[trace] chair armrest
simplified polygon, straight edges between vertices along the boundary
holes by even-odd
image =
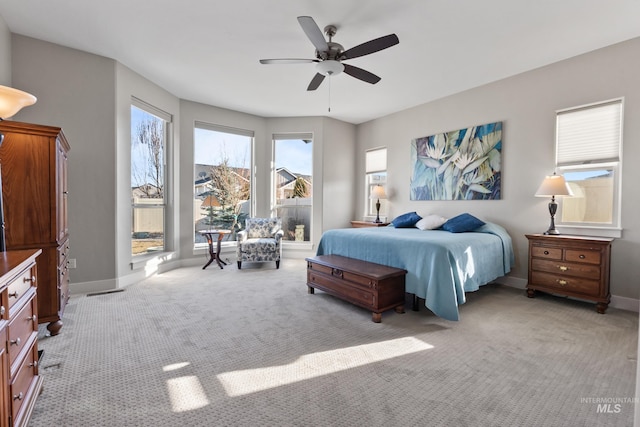
[[[280,229],[274,234],[274,238],[278,241],[282,239],[284,235],[284,231],[281,229]]]
[[[245,230],[241,230],[236,233],[236,238],[237,242],[242,242],[246,240],[248,235],[247,231]]]

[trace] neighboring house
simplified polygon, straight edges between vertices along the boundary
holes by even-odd
[[[308,175],[296,174],[283,167],[276,169],[276,180],[277,194],[276,198],[279,200],[284,199],[293,198],[295,184],[297,179],[300,178],[304,180],[306,187],[308,196],[312,195],[312,184]]]

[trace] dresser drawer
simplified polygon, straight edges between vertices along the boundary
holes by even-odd
[[[558,248],[554,248],[539,246],[531,246],[531,256],[533,257],[544,258],[549,259],[562,260],[562,249]]]
[[[599,265],[583,264],[553,261],[537,259],[531,259],[531,266],[534,271],[540,271],[564,275],[580,277],[591,279],[596,281],[600,279],[601,270]]]
[[[20,413],[25,402],[34,398],[35,388],[37,378],[36,376],[38,372],[37,367],[37,347],[34,344],[20,366],[13,379],[10,386],[10,395],[13,420],[22,419],[24,414]]]
[[[548,273],[534,271],[532,274],[532,279],[535,284],[541,287],[551,289],[552,292],[555,291],[562,294],[569,292],[591,296],[595,294],[598,294],[600,285],[599,281],[561,275],[556,275]]]
[[[566,249],[565,254],[565,259],[568,261],[583,263],[595,264],[597,265],[601,264],[601,252],[592,250],[572,249]]]
[[[37,327],[36,304],[36,300],[32,297],[29,303],[25,304],[19,312],[14,316],[12,316],[9,325],[9,337],[8,346],[10,367],[14,363],[23,349],[32,344],[34,335],[37,335]]]
[[[10,283],[8,287],[8,295],[9,309],[15,305],[34,285],[36,277],[34,271],[31,269],[29,269]]]

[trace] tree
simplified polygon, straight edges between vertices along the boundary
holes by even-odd
[[[132,137],[132,144],[140,144],[144,149],[139,152],[139,158],[132,159],[132,174],[135,180],[135,184],[142,193],[144,198],[164,198],[164,128],[162,120],[150,117],[142,120],[136,127],[135,133]]]
[[[295,181],[293,192],[293,197],[296,198],[303,198],[307,197],[307,187],[306,183],[304,179],[300,177],[297,177]]]
[[[216,221],[233,230],[240,229],[241,213],[241,202],[248,200],[250,196],[250,181],[249,170],[244,168],[234,168],[229,165],[229,160],[226,156],[219,165],[210,167],[210,172],[212,187],[212,191],[221,206],[215,210]]]

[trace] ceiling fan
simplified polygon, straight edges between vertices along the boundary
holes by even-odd
[[[311,16],[301,16],[297,18],[303,30],[316,49],[315,59],[300,59],[296,58],[282,59],[261,59],[260,64],[279,64],[316,63],[317,72],[306,89],[310,91],[316,90],[320,85],[326,76],[334,76],[343,72],[351,76],[368,83],[375,84],[380,81],[380,77],[363,69],[347,64],[342,63],[342,61],[368,55],[385,49],[400,43],[396,34],[392,34],[368,41],[345,51],[343,46],[332,41],[338,28],[330,24],[323,29],[328,38],[328,43],[322,32]]]

